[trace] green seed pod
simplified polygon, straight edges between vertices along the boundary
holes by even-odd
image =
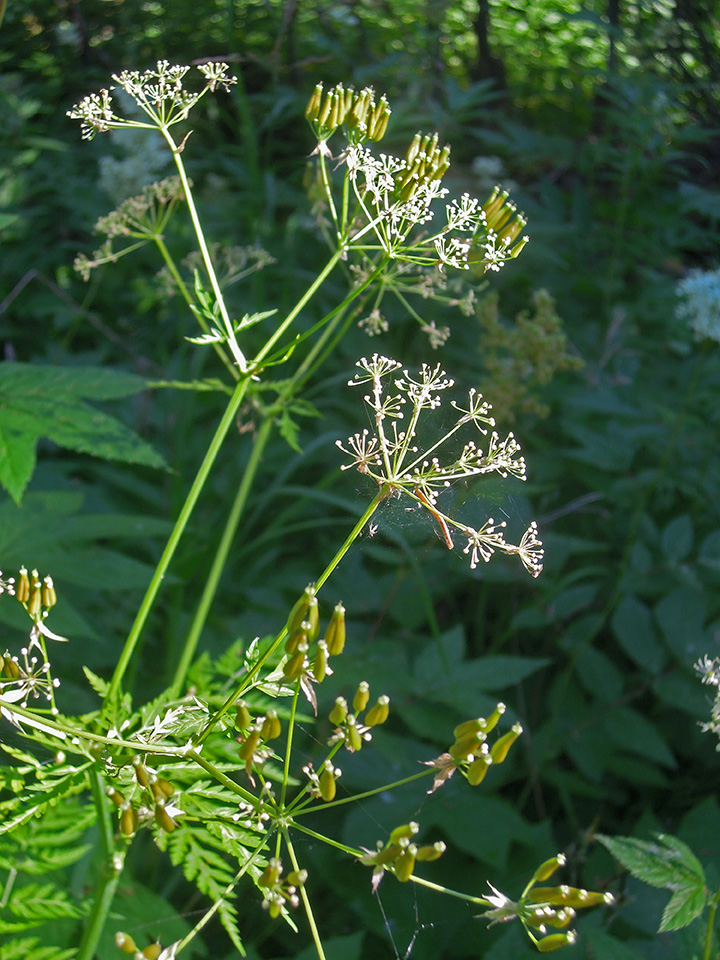
[[[16,586],[15,595],[17,600],[22,603],[27,603],[30,596],[30,583],[27,570],[23,565],[20,569],[18,579]]]
[[[517,722],[510,730],[496,741],[492,746],[490,754],[494,763],[501,763],[505,760],[512,745],[522,733],[522,726]]]
[[[156,777],[151,783],[150,788],[155,798],[158,800],[162,799],[167,800],[171,798],[175,790],[174,785],[164,778]]]
[[[473,755],[482,745],[487,737],[481,730],[476,732],[468,734],[458,740],[449,748],[449,752],[452,757],[456,759],[464,759]]]
[[[344,722],[348,714],[348,708],[347,701],[342,697],[337,697],[334,705],[329,715],[329,719],[332,724],[338,726]]]
[[[278,881],[282,874],[282,861],[278,858],[271,858],[258,881],[259,886],[269,888],[274,886]]]
[[[325,96],[324,101],[319,111],[316,121],[319,127],[323,129],[326,125],[326,121],[331,111],[333,100],[333,94],[331,89]]]
[[[341,654],[344,648],[346,638],[345,615],[345,609],[341,601],[335,607],[326,631],[325,638],[327,644],[328,652],[332,657]]]
[[[140,953],[148,960],[157,960],[163,949],[160,943],[155,942],[149,945],[144,948]]]
[[[576,935],[574,931],[569,931],[568,933],[562,934],[552,934],[534,943],[539,953],[549,953],[575,943],[576,941]]]
[[[363,744],[363,739],[357,727],[356,718],[351,714],[347,717],[346,726],[346,747],[352,752],[356,752],[360,750]]]
[[[52,608],[57,602],[57,597],[52,578],[49,575],[44,578],[42,589],[42,605],[46,608]]]
[[[390,112],[388,109],[382,116],[379,122],[375,125],[371,139],[376,142],[380,141],[386,133],[389,121]]]
[[[470,734],[472,734],[478,731],[484,731],[486,728],[486,720],[480,717],[463,722],[454,728],[453,735],[456,741]]]
[[[289,680],[296,680],[302,675],[306,668],[307,664],[306,654],[308,647],[308,643],[301,643],[298,648],[297,652],[290,657],[283,666],[283,676]]]
[[[148,787],[151,781],[149,773],[141,761],[140,757],[136,755],[133,757],[132,762],[135,769],[135,775],[139,784],[143,787]]]
[[[27,605],[27,609],[28,613],[32,619],[36,619],[40,617],[42,610],[42,586],[37,576],[37,570],[32,570],[32,580],[30,590],[30,596]]]
[[[317,639],[319,632],[319,615],[318,600],[316,596],[310,598],[306,615],[303,625],[308,624],[307,629],[308,639],[311,643]]]
[[[335,798],[336,792],[336,773],[330,761],[326,761],[319,778],[319,788],[322,799],[327,802],[331,801]]]
[[[112,786],[108,785],[105,789],[106,793],[112,801],[117,807],[121,807],[126,803],[125,797]]]
[[[302,595],[295,603],[292,608],[287,621],[287,629],[290,634],[301,626],[302,621],[306,619],[306,615],[310,600],[315,594],[315,583],[310,583],[305,589]]]
[[[243,731],[248,729],[252,722],[252,717],[248,709],[247,703],[243,700],[239,700],[235,706],[236,713],[235,726],[238,731]]]
[[[446,849],[446,844],[440,840],[431,845],[426,845],[422,846],[417,849],[416,858],[417,862],[431,862],[440,858]]]
[[[393,829],[390,835],[389,843],[394,844],[398,844],[404,840],[409,840],[419,832],[419,824],[413,820],[407,824],[401,825]]]
[[[271,918],[275,919],[281,914],[282,910],[282,901],[275,899],[271,899],[273,900],[268,901],[268,911]]]
[[[308,874],[307,870],[303,869],[299,871],[292,870],[286,877],[287,884],[291,887],[297,888],[298,887],[302,887],[306,882]]]
[[[547,860],[539,866],[533,875],[533,882],[543,882],[549,879],[558,869],[566,864],[566,856],[561,853],[556,856]]]
[[[561,929],[567,927],[576,918],[576,911],[570,907],[564,907],[557,911],[556,911],[553,917],[549,918],[545,921],[546,924],[557,929]]]
[[[260,731],[254,728],[240,746],[239,751],[239,757],[246,765],[251,763],[253,755],[260,739]]]
[[[421,135],[418,131],[415,135],[406,153],[406,161],[409,167],[413,163],[420,150],[421,139]]]
[[[374,706],[369,709],[364,719],[365,724],[370,727],[383,724],[387,719],[389,715],[389,706],[390,698],[386,695],[381,695]]]
[[[567,885],[562,885],[555,887],[536,887],[529,891],[525,899],[527,903],[547,903],[553,906],[569,907],[575,909],[582,909],[612,902],[612,898],[605,894],[584,889],[571,887]]]
[[[261,738],[265,741],[275,739],[280,736],[282,730],[280,721],[276,710],[270,709],[267,713],[261,729]]]
[[[6,652],[4,659],[3,668],[7,677],[11,679],[16,679],[20,677],[21,673],[17,660],[13,658]]]
[[[317,119],[320,109],[322,100],[323,84],[318,82],[308,102],[305,112],[305,117],[311,122]]]
[[[413,872],[416,858],[416,847],[410,844],[395,863],[393,868],[396,878],[401,882],[407,882],[410,878]]]
[[[137,829],[138,823],[138,814],[134,807],[128,804],[121,812],[120,821],[120,830],[123,835],[129,837],[134,835]]]
[[[506,710],[505,704],[501,702],[497,704],[496,708],[492,712],[485,720],[485,724],[484,729],[486,733],[491,731],[495,727]]]
[[[523,237],[512,249],[510,255],[510,259],[515,259],[525,247],[529,239],[528,237]]]
[[[159,800],[155,806],[155,819],[158,827],[167,833],[171,833],[176,829],[177,825],[167,812],[165,809],[165,802]]]
[[[308,641],[308,631],[311,625],[306,621],[302,621],[298,628],[290,633],[284,644],[284,648],[286,653],[291,656],[297,653],[299,645],[303,643],[307,645]]]
[[[313,674],[318,683],[322,682],[326,676],[328,671],[328,652],[326,640],[319,640],[317,646],[315,658],[313,664]]]
[[[476,786],[481,783],[493,762],[489,755],[483,755],[472,761],[467,769],[467,779],[471,786]]]
[[[353,699],[353,710],[357,714],[363,711],[369,701],[369,684],[365,681],[361,681],[358,686]]]
[[[117,932],[115,935],[115,945],[126,954],[133,954],[138,952],[138,949],[132,937],[122,932]]]

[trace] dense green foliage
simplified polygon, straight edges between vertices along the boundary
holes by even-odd
[[[72,270],[75,257],[99,246],[92,225],[118,202],[173,171],[152,136],[81,138],[65,111],[118,70],[219,57],[229,62],[241,83],[199,111],[184,153],[206,230],[219,248],[242,247],[227,262],[227,299],[236,316],[290,307],[327,260],[306,164],[313,145],[302,111],[317,81],[371,84],[392,99],[388,149],[401,154],[417,129],[435,130],[454,147],[448,178],[455,192],[485,197],[499,180],[527,214],[530,244],[486,286],[481,274],[467,315],[438,301],[422,304],[422,321],[451,331],[437,352],[404,304],[382,302],[389,329],[372,340],[355,324],[331,366],[315,372],[303,406],[274,410],[276,394],[255,392],[198,505],[126,680],[137,706],[151,700],[176,674],[179,636],[186,635],[254,434],[269,411],[279,422],[203,631],[192,679],[201,687],[231,645],[277,632],[303,585],[317,576],[369,498],[365,477],[342,472],[334,441],[364,426],[360,400],[344,387],[358,357],[378,351],[413,367],[440,361],[456,380],[479,387],[522,441],[530,481],[482,489],[489,507],[516,532],[535,515],[545,546],[545,570],[533,581],[503,557],[470,572],[460,550],[445,551],[432,522],[389,502],[380,512],[376,536],[359,542],[333,575],[332,588],[348,609],[348,646],[334,680],[350,690],[360,677],[392,697],[393,716],[368,751],[344,763],[343,788],[361,791],[381,782],[388,764],[398,780],[447,747],[445,730],[503,699],[526,733],[481,792],[450,781],[433,798],[400,792],[336,810],[335,832],[347,845],[366,845],[403,820],[415,819],[449,844],[433,878],[485,895],[487,878],[518,894],[540,861],[566,850],[568,882],[617,893],[620,905],[578,924],[586,957],[635,959],[702,957],[703,924],[656,936],[668,896],[626,876],[594,834],[635,836],[646,853],[658,832],[676,835],[692,850],[693,893],[720,878],[720,780],[713,740],[697,727],[711,709],[692,664],[719,651],[720,617],[720,344],[698,339],[676,313],[678,280],[719,265],[720,25],[712,0],[505,3],[495,0],[354,0],[55,3],[9,0],[0,35],[0,437],[22,428],[27,439],[12,471],[0,464],[0,567],[7,574],[23,565],[53,574],[60,598],[51,627],[71,639],[55,657],[61,709],[80,714],[98,707],[82,666],[94,672],[96,693],[112,673],[138,603],[227,400],[213,382],[225,372],[212,353],[185,340],[198,332],[190,310],[146,252],[93,271],[87,284]],[[373,900],[366,871],[309,842],[302,852],[321,902],[328,957],[504,958],[536,955],[514,926],[485,928],[468,904],[385,882]],[[61,960],[76,946],[97,861],[97,833],[71,790],[46,821],[33,818],[0,842],[0,929],[9,957]],[[112,910],[138,941],[181,939],[221,879],[232,880],[217,837],[200,826],[168,855],[186,868],[183,879],[147,834],[134,843]],[[269,919],[249,896],[233,904],[249,958],[311,957],[307,936]],[[306,330],[344,297],[348,280],[338,271],[302,317]],[[23,741],[5,725],[4,789],[13,792],[13,769],[33,768]],[[218,922],[192,944],[199,956],[235,958],[237,952]],[[6,596],[0,603],[0,653],[14,642],[21,617]],[[190,247],[190,226],[177,215],[164,240],[179,260]],[[22,894],[10,913],[1,895],[10,874]],[[206,381],[206,393],[172,388],[177,382]],[[118,956],[109,930],[98,956]],[[460,506],[478,492],[470,486],[455,493]]]

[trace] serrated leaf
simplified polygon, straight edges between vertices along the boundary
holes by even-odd
[[[655,841],[645,841],[631,837],[610,837],[598,834],[597,838],[622,865],[634,876],[649,885],[660,888],[674,888],[681,883],[693,885],[705,885],[705,878],[702,866],[688,846],[676,838],[668,835],[658,834]]]
[[[687,926],[702,913],[708,901],[707,891],[704,886],[700,887],[683,887],[675,892],[663,912],[662,920],[657,932],[674,931]]]
[[[14,887],[7,908],[19,921],[31,922],[32,926],[37,926],[49,920],[61,918],[78,918],[83,914],[76,905],[70,901],[67,894],[61,889],[51,883],[41,884],[30,883],[20,887]]]
[[[88,405],[86,399],[103,400],[121,398],[147,388],[145,379],[124,372],[92,367],[74,368],[2,362],[0,366],[0,481],[16,503],[20,501],[35,467],[35,449],[39,438],[47,438],[61,446],[107,459],[134,462],[156,467],[166,466],[164,460],[144,441],[118,420]]]
[[[83,664],[82,669],[92,689],[104,700],[110,685],[108,681],[105,681]]]

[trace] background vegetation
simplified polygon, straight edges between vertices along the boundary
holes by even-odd
[[[372,681],[379,671],[394,705],[393,723],[374,753],[402,774],[437,746],[434,732],[503,698],[527,733],[483,795],[448,784],[438,802],[418,808],[416,795],[354,807],[339,828],[349,844],[418,814],[450,845],[439,872],[479,891],[495,875],[520,888],[541,858],[566,849],[575,882],[626,894],[614,915],[592,915],[581,924],[583,957],[691,957],[695,933],[655,935],[665,895],[625,879],[593,834],[673,832],[691,845],[715,883],[720,861],[719,766],[713,743],[697,726],[710,709],[691,664],[720,644],[720,346],[696,339],[676,314],[676,285],[692,268],[717,268],[720,215],[720,25],[713,0],[536,0],[532,4],[481,0],[251,0],[11,2],[0,30],[0,337],[6,360],[74,366],[106,366],[161,380],[213,375],[212,360],[185,343],[193,322],[147,258],[128,258],[82,281],[71,269],[76,252],[94,250],[93,223],[125,196],[168,172],[153,144],[101,138],[84,145],[64,111],[119,70],[215,57],[229,61],[242,82],[196,121],[187,159],[208,231],[218,243],[264,249],[276,261],[230,288],[239,315],[288,305],[325,258],[302,177],[311,144],[301,111],[317,81],[371,84],[392,99],[389,147],[400,153],[417,128],[436,130],[453,146],[451,176],[458,188],[483,197],[499,179],[528,215],[531,244],[496,278],[475,316],[449,318],[437,304],[423,314],[452,333],[437,355],[412,318],[388,310],[389,331],[374,341],[357,329],[342,344],[347,369],[316,379],[310,397],[325,416],[302,421],[298,452],[280,440],[268,449],[243,535],[243,565],[228,568],[201,643],[211,655],[274,629],[356,508],[358,477],[340,473],[334,440],[358,429],[357,404],[344,385],[356,357],[376,350],[415,365],[440,359],[458,380],[477,383],[521,439],[532,479],[493,507],[518,529],[536,515],[546,547],[546,571],[534,582],[501,559],[473,572],[438,545],[430,524],[389,506],[374,538],[344,560],[333,586],[347,608],[352,639],[340,671]],[[60,692],[77,711],[93,708],[79,666],[107,675],[220,408],[181,391],[157,390],[106,406],[141,434],[174,470],[110,464],[40,442],[37,468],[20,507],[3,493],[0,500],[0,566],[7,571],[24,563],[53,573],[62,598],[53,625],[75,641],[63,649],[65,672],[78,671]],[[338,867],[310,844],[303,854],[327,888],[321,895],[337,956],[520,959],[533,953],[516,930],[484,930],[467,907],[385,883],[376,902],[357,866]],[[233,497],[253,412],[246,410],[232,455],[217,469],[154,615],[133,689],[138,700],[153,697],[175,668],[174,638],[188,625],[228,499]],[[126,922],[165,940],[203,905],[177,880],[168,881],[163,857],[150,842],[136,843],[115,910]],[[304,957],[298,937],[261,915],[254,901],[237,904],[254,958]],[[546,379],[542,320],[555,309],[582,367]],[[81,898],[92,857],[62,869],[62,884]],[[219,926],[203,932],[207,957],[236,956]],[[371,755],[346,770],[346,784],[358,788],[376,778]],[[39,933],[48,944],[73,946],[74,924],[64,920]],[[182,251],[183,226],[167,240]]]

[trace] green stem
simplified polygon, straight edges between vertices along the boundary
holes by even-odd
[[[709,907],[705,938],[703,955],[702,960],[711,960],[711,953],[713,941],[714,925],[718,902],[720,898],[720,888],[709,902]]]
[[[239,487],[227,518],[224,530],[209,572],[201,598],[186,639],[182,654],[169,690],[172,698],[178,697],[194,655],[223,571],[253,482],[263,453],[269,439],[273,424],[272,420],[265,420],[261,425]]]
[[[313,940],[317,949],[319,960],[326,960],[321,940],[312,909],[304,884],[299,886],[299,893],[301,897],[310,928]],[[299,872],[300,866],[287,830],[285,828],[283,835],[291,860],[294,871]]]
[[[295,686],[288,728],[288,734],[285,752],[285,758],[280,800],[279,806],[282,811],[285,807],[285,802],[289,777],[291,752],[298,697],[300,689],[300,682],[298,681]]]
[[[247,791],[207,760],[195,751],[188,751],[186,757],[196,763],[204,769],[215,779],[220,783],[241,797],[247,802],[253,805],[257,804],[257,797],[249,791]]]
[[[311,806],[301,807],[292,810],[294,818],[303,814],[321,811],[362,800],[390,791],[404,785],[426,777],[432,773],[432,767],[390,784],[383,784],[382,786],[357,794],[340,799]]]
[[[363,852],[352,848],[342,843],[324,835],[318,833],[310,828],[299,823],[293,822],[293,828],[323,843],[333,847],[348,855],[358,858],[362,856]]]
[[[122,679],[138,642],[140,635],[173,556],[226,435],[231,426],[248,387],[249,380],[246,376],[237,384],[186,499],[174,528],[152,578],[115,669],[105,701],[111,704],[117,696]]]
[[[410,876],[410,880],[417,884],[440,893],[453,897],[484,907],[494,906],[489,901],[483,898],[465,894],[459,892],[424,879],[413,874]]]
[[[104,792],[102,779],[97,769],[90,769],[89,776],[94,804],[98,814],[102,866],[90,914],[74,960],[92,960],[104,928],[123,869],[124,855],[115,849],[114,840],[114,828],[109,807]]]

